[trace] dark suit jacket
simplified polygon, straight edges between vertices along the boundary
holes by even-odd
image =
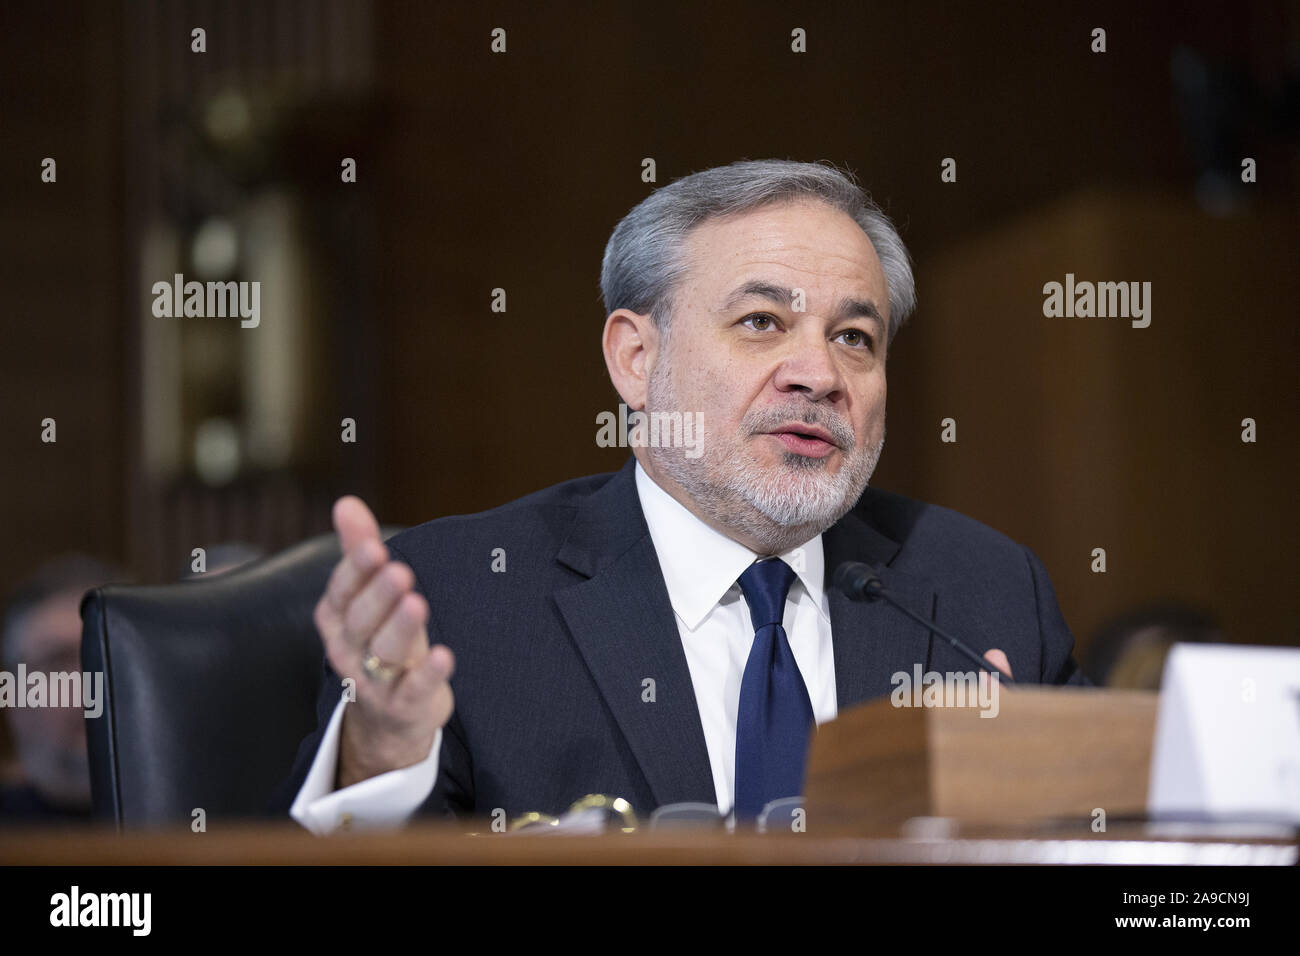
[[[556,815],[589,792],[623,796],[640,814],[679,801],[717,802],[692,682],[660,566],[674,556],[657,554],[642,512],[631,459],[619,472],[571,480],[481,514],[442,518],[405,531],[387,542],[393,557],[409,563],[431,608],[430,638],[453,649],[455,710],[444,730],[437,783],[420,812],[485,815],[500,807],[512,818],[531,809]],[[925,670],[969,672],[972,666],[940,639],[885,604],[853,603],[831,587],[830,574],[845,559],[872,563],[898,599],[980,650],[1003,648],[1018,681],[1084,684],[1072,656],[1072,636],[1059,611],[1047,573],[1034,553],[965,515],[870,488],[851,512],[823,535],[839,710],[891,692],[891,675],[920,663]],[[285,811],[304,779],[342,686],[327,664],[318,705],[319,729],[304,741],[277,803]],[[655,701],[643,702],[643,679],[655,680]],[[505,572],[492,571],[494,550],[504,550]]]

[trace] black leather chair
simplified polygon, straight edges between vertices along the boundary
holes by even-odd
[[[289,774],[301,739],[315,727],[323,652],[311,615],[339,555],[336,536],[328,533],[299,544],[279,554],[218,575],[161,586],[107,586],[90,591],[82,600],[82,670],[104,672],[104,709],[100,718],[86,720],[93,802],[96,818],[124,828],[192,822],[195,809],[202,808],[207,819],[262,817],[278,784]]]

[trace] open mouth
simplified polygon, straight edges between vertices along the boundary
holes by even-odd
[[[789,426],[767,434],[780,442],[788,451],[808,457],[825,458],[838,447],[828,433],[818,428],[806,426]]]

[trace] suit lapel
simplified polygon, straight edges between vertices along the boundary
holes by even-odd
[[[658,559],[640,505],[635,485],[633,460],[582,504],[556,559],[588,579],[556,592],[556,602],[597,686],[639,764],[658,805],[687,801],[717,803],[702,725],[686,658]],[[644,700],[646,678],[654,681],[654,702]]]
[[[683,801],[718,802],[693,685],[661,569],[636,492],[633,459],[579,506],[557,560],[586,578],[555,593],[557,604],[602,696],[623,733],[659,805]],[[833,570],[844,560],[870,563],[898,600],[921,615],[933,617],[936,590],[926,579],[889,567],[901,546],[852,511],[824,533],[825,586],[829,594],[838,709],[842,711],[861,702],[891,693],[891,675],[916,663],[927,664],[931,633],[883,602],[852,602],[832,585]],[[655,702],[643,701],[644,679],[653,679]]]
[[[830,597],[830,613],[836,677],[837,709],[841,711],[866,700],[891,693],[891,675],[899,670],[910,671],[912,662],[925,663],[930,650],[930,630],[916,623],[882,601],[867,603],[852,601],[833,586],[833,572],[843,561],[860,561],[874,566],[880,578],[901,603],[925,617],[932,617],[935,591],[925,579],[888,567],[899,550],[899,544],[878,531],[852,511],[824,534],[825,586]]]

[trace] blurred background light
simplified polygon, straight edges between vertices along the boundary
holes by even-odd
[[[225,279],[234,273],[238,261],[239,247],[239,236],[234,224],[227,219],[213,216],[204,221],[196,231],[192,240],[191,257],[195,271],[201,279]]]
[[[241,459],[239,431],[230,420],[223,418],[209,418],[200,424],[195,433],[194,446],[194,463],[196,472],[204,483],[214,486],[228,484],[238,473]]]

